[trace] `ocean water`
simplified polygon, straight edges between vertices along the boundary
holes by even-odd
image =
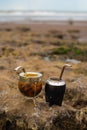
[[[51,12],[43,11],[45,12],[41,11],[43,12],[39,11],[29,11],[31,12],[27,11],[22,12],[24,11],[15,11],[13,12],[0,12],[0,22],[8,22],[12,21],[10,22],[21,21],[58,21],[65,20],[63,21],[71,20],[80,21],[78,20],[83,21],[87,21],[87,13],[85,12],[86,13],[76,12],[75,13],[69,12]]]

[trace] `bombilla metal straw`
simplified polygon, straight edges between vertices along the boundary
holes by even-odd
[[[69,64],[65,64],[62,69],[59,79],[60,81],[62,78],[62,76],[64,71],[66,67],[73,67]]]
[[[19,73],[18,70],[21,70],[25,73],[26,72],[24,68],[21,66],[19,66],[14,69],[14,70],[18,72],[16,73]]]

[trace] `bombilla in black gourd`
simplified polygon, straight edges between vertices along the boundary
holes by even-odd
[[[60,81],[62,78],[62,76],[64,71],[66,67],[73,67],[69,64],[65,64],[62,69],[59,79]]]

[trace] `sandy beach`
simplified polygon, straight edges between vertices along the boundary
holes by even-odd
[[[85,108],[87,104],[86,100],[87,98],[86,94],[87,90],[87,83],[86,85],[87,79],[87,35],[87,22],[85,21],[80,21],[76,22],[72,21],[65,21],[67,22],[61,21],[54,21],[48,22],[50,21],[42,22],[32,22],[27,21],[25,22],[18,22],[0,23],[0,77],[0,99],[1,109],[3,109],[7,112],[18,110],[21,114],[25,111],[24,108],[26,109],[26,113],[29,115],[32,111],[33,106],[31,104],[30,107],[32,109],[29,109],[29,104],[25,103],[24,102],[24,98],[21,94],[18,89],[18,76],[14,70],[17,66],[22,66],[24,67],[26,71],[30,71],[41,72],[43,75],[43,83],[45,84],[46,80],[50,77],[54,76],[59,77],[61,72],[61,70],[64,64],[71,64],[73,68],[68,68],[65,70],[62,78],[66,81],[67,85],[67,89],[66,94],[64,99],[64,103],[65,103],[74,109],[79,111],[80,109]],[[43,89],[41,99],[37,99],[42,101],[42,99],[44,95],[44,87]],[[82,82],[84,83],[83,88],[81,88],[82,86]],[[84,92],[83,91],[81,91],[85,89],[84,94],[80,92]],[[83,102],[78,103],[80,99]],[[85,95],[86,96],[80,96],[80,94]],[[63,106],[67,109],[68,107]],[[79,83],[77,82],[80,81]],[[79,129],[82,130],[84,129]]]
[[[57,67],[54,66],[58,66],[61,68],[67,61],[68,58],[71,63],[69,64],[74,64],[73,67],[78,65],[77,70],[79,70],[79,64],[75,64],[80,62],[80,68],[82,63],[81,73],[86,73],[83,66],[86,66],[87,56],[86,58],[87,50],[87,36],[86,38],[87,30],[87,22],[80,22],[82,21],[76,22],[69,22],[59,21],[55,23],[55,20],[54,22],[50,21],[46,22],[34,22],[32,23],[27,21],[26,23],[20,22],[22,23],[0,23],[0,47],[1,71],[5,73],[6,72],[10,69],[14,70],[14,67],[21,65],[28,69],[29,70],[37,71],[41,71],[45,74],[45,78],[47,78],[50,72],[52,76],[53,75],[58,75],[59,71]],[[75,72],[74,73],[76,76],[78,71],[72,71],[71,73]],[[72,63],[74,58],[74,60],[77,60],[76,63]],[[12,66],[11,68],[8,66]]]

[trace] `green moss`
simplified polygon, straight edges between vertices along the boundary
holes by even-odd
[[[53,52],[55,54],[66,54],[73,53],[71,54],[76,56],[77,55],[83,55],[87,54],[87,50],[84,50],[77,47],[72,47],[64,46],[60,46],[62,47],[55,48]]]
[[[60,48],[55,48],[53,52],[55,54],[69,54],[67,53],[71,50],[67,47],[58,47]]]
[[[75,46],[71,45],[73,46],[64,46],[66,45],[62,46],[64,45],[60,46],[56,48],[52,51],[52,54],[58,55],[62,55],[60,56],[64,55],[70,58],[76,59],[82,61],[87,61],[87,48],[82,48]]]
[[[84,51],[83,50],[76,47],[74,47],[70,50],[72,51],[74,55],[83,55],[84,53]]]

